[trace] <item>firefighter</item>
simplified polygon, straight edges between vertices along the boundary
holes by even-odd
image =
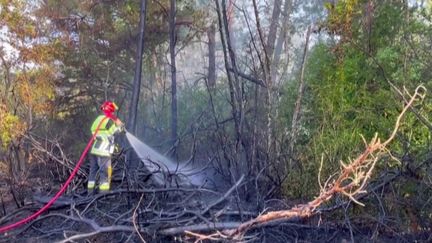
[[[106,192],[110,190],[110,183],[112,172],[111,161],[111,157],[114,151],[115,146],[114,139],[114,135],[124,131],[124,125],[121,120],[116,117],[114,113],[118,108],[114,102],[109,101],[105,101],[100,108],[103,113],[96,118],[91,127],[92,134],[94,134],[100,122],[106,117],[109,118],[104,120],[100,126],[90,152],[90,170],[87,187],[88,193],[92,193],[96,186],[96,176],[99,171],[99,192]]]

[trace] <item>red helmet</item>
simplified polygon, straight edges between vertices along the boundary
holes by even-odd
[[[118,107],[114,102],[110,101],[105,101],[101,106],[100,108],[103,112],[112,113],[116,111],[117,109],[118,111]]]

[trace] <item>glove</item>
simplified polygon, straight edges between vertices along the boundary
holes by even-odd
[[[125,133],[126,132],[125,125],[122,123],[120,126],[120,131],[121,133]]]
[[[125,126],[123,122],[120,121],[120,119],[118,119],[115,121],[117,126],[118,126],[121,133],[125,133],[126,129],[125,131]]]
[[[117,144],[114,145],[114,150],[113,154],[116,155],[120,154],[121,150],[119,145]]]

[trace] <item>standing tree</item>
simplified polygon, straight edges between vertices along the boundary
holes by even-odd
[[[208,42],[208,72],[207,77],[208,81],[208,85],[210,88],[214,88],[216,84],[216,54],[215,56],[216,50],[215,46],[216,44],[215,38],[216,36],[216,31],[215,26],[212,22],[207,30]]]
[[[178,115],[177,108],[177,91],[176,68],[176,63],[175,59],[176,53],[175,54],[176,38],[176,30],[175,26],[176,22],[176,0],[170,0],[169,24],[169,45],[170,55],[171,65],[170,63],[171,71],[171,136],[172,142],[175,146],[177,139],[177,113]],[[174,155],[175,153],[175,147],[174,149]]]
[[[127,127],[132,133],[136,133],[136,121],[138,108],[138,104],[140,92],[142,71],[142,59],[144,47],[144,37],[146,21],[146,14],[147,0],[141,0],[140,9],[140,20],[139,24],[140,34],[139,34],[136,57],[135,73],[134,78],[131,104],[130,102],[129,117]],[[136,155],[133,151],[129,151],[127,158],[128,172],[132,177],[132,181],[136,180],[135,175],[136,177],[135,169],[138,165],[139,161]]]
[[[132,99],[130,104],[128,124],[127,125],[128,129],[133,133],[135,133],[136,127],[136,121],[138,108],[138,104],[141,84],[142,64],[142,59],[144,47],[144,39],[146,20],[146,14],[147,0],[141,0],[140,9],[140,20],[139,27],[140,31],[137,48],[136,59],[135,72],[132,93]]]
[[[2,28],[0,36],[0,126],[0,167],[8,169],[4,171],[7,176],[10,189],[17,206],[24,205],[24,194],[20,193],[20,188],[28,179],[29,163],[32,159],[31,146],[24,136],[44,130],[49,117],[53,114],[53,103],[56,93],[54,85],[58,78],[58,67],[56,57],[61,52],[55,38],[45,39],[45,34],[49,31],[46,25],[39,23],[36,14],[31,11],[32,6],[26,2],[13,0],[14,1],[0,1],[0,24]],[[39,19],[43,24],[45,19]]]

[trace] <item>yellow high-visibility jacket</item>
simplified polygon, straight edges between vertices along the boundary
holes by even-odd
[[[96,155],[110,157],[114,151],[114,135],[121,131],[120,125],[118,127],[112,119],[107,118],[103,122],[100,127],[97,134],[90,153]],[[99,115],[92,124],[91,129],[92,134],[94,134],[98,125],[101,121],[101,120],[105,118],[105,115]]]

